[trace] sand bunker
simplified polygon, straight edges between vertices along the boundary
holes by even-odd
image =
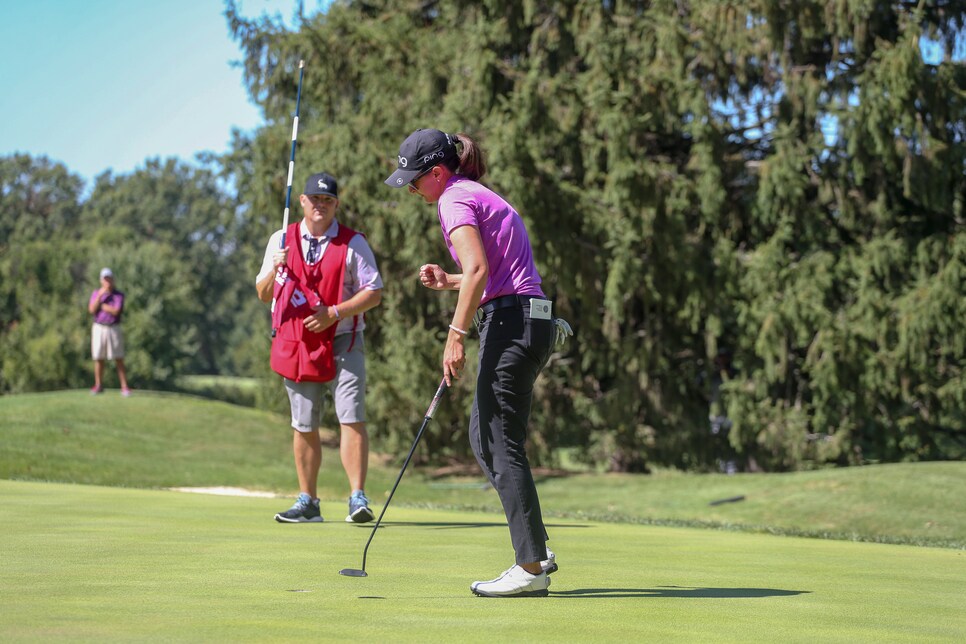
[[[252,490],[235,487],[177,487],[168,489],[173,491],[228,496],[239,496],[269,498],[274,498],[278,496],[276,493]]]

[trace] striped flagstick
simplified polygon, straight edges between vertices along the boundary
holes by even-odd
[[[282,232],[279,249],[285,249],[286,234],[289,223],[290,205],[295,162],[295,157],[300,107],[302,84],[304,69],[304,60],[299,61],[299,77],[296,108],[293,122],[291,152],[288,170],[286,199],[283,216]],[[280,266],[276,275],[275,290],[271,307],[273,320],[277,303],[277,295],[280,284],[285,282],[280,277],[285,269]],[[272,338],[276,336],[276,329],[272,328]]]
[[[299,117],[302,83],[304,68],[304,61],[300,60],[299,65],[300,69],[296,108],[293,123],[291,153],[287,181],[287,192],[283,218],[283,224],[280,248],[284,248],[286,231],[289,223],[290,203],[294,171],[296,147]]]

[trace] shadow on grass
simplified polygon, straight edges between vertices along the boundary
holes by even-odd
[[[445,529],[460,528],[507,528],[507,522],[420,522],[398,521],[384,521],[379,525],[380,529],[385,527],[398,526],[424,527]],[[544,526],[549,529],[590,528],[590,525],[582,524],[554,524],[548,523]],[[361,528],[372,529],[372,524],[356,524]]]
[[[810,591],[756,588],[708,588],[665,586],[660,586],[655,588],[638,589],[622,588],[592,588],[563,591],[550,591],[550,597],[571,598],[657,598],[718,599],[729,598],[740,599],[774,597],[791,596],[810,593]]]

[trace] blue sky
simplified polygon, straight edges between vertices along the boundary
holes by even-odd
[[[0,0],[0,77],[4,88],[0,95],[0,156],[19,152],[48,157],[89,181],[109,168],[117,174],[130,173],[150,157],[193,159],[196,151],[224,152],[228,147],[233,126],[248,131],[262,123],[260,112],[250,101],[242,83],[242,70],[230,63],[241,60],[241,51],[228,32],[222,0]],[[297,5],[296,0],[240,0],[242,15],[278,14],[289,23]],[[305,12],[318,11],[319,2],[305,0]]]

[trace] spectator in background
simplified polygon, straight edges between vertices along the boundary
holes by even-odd
[[[91,343],[92,358],[95,364],[95,383],[91,390],[92,395],[103,392],[104,360],[114,360],[121,388],[121,395],[126,397],[130,395],[131,391],[128,385],[124,360],[124,349],[123,334],[120,326],[124,304],[124,293],[116,289],[112,269],[104,267],[100,272],[100,288],[92,292],[89,301],[89,311],[93,316]]]

